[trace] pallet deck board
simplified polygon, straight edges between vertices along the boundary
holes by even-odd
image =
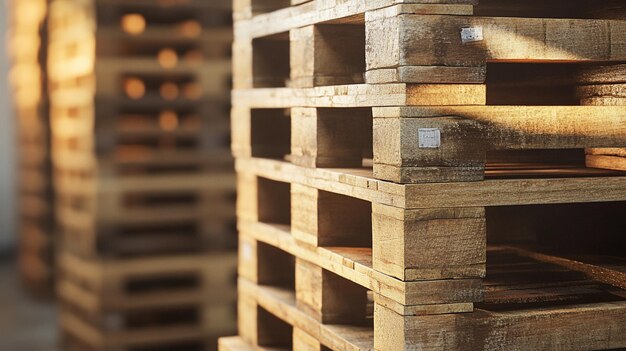
[[[350,196],[378,203],[405,208],[423,208],[520,205],[579,202],[625,201],[626,195],[621,189],[625,189],[626,178],[621,176],[609,177],[506,179],[487,180],[476,182],[409,184],[403,185],[377,180],[372,177],[371,169],[313,169],[297,166],[283,161],[260,159],[237,159],[236,164],[237,170],[251,172],[262,177],[279,181],[305,185],[322,190]]]

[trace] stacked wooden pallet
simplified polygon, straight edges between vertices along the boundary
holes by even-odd
[[[617,74],[623,77],[626,58],[626,8],[620,1],[561,1],[427,0],[334,1],[238,0],[234,4],[235,32],[232,146],[238,171],[239,285],[239,337],[221,339],[221,350],[284,349],[305,350],[535,350],[584,350],[626,348],[626,270],[623,211],[626,205],[626,173],[585,166],[585,149],[625,147],[626,143],[626,110],[613,104],[589,104],[583,95],[589,85],[612,84]]]
[[[235,190],[235,180],[229,148],[229,100],[231,23],[230,6],[217,2],[191,1],[157,2],[153,1],[57,0],[51,3],[50,26],[50,89],[57,216],[61,230],[62,251],[59,255],[59,293],[62,303],[61,322],[69,350],[110,350],[215,349],[217,336],[231,333],[235,327]]]
[[[22,280],[29,291],[40,296],[49,296],[53,291],[53,246],[54,236],[52,187],[51,178],[49,123],[45,85],[46,37],[45,33],[47,10],[47,0],[26,0],[8,2],[10,28],[9,33],[9,50],[12,61],[10,78],[14,93],[14,107],[18,122],[19,176],[20,181],[19,200],[20,205],[19,216],[19,264]]]

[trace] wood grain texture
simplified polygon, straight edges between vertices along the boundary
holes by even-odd
[[[477,349],[490,350],[525,350],[529,348],[561,350],[584,350],[623,347],[626,342],[623,336],[626,315],[624,302],[547,308],[535,310],[504,312],[490,312],[478,310],[472,313],[464,313],[434,316],[403,317],[377,304],[374,317],[378,327],[375,331],[374,341],[376,350],[409,350],[418,349],[441,350],[473,350]],[[593,324],[581,324],[579,320],[590,320]]]
[[[404,310],[404,306],[413,313],[429,314],[459,312],[467,311],[469,303],[460,301],[478,301],[483,298],[480,281],[473,279],[427,280],[419,281],[402,281],[373,269],[372,262],[371,249],[363,248],[337,247],[312,247],[300,245],[293,237],[287,228],[259,223],[240,222],[242,243],[247,243],[254,239],[257,246],[261,243],[273,246],[298,258],[306,261],[335,274],[345,280],[353,282],[387,299],[392,307]],[[253,279],[246,275],[246,279]]]
[[[236,40],[257,38],[276,34],[293,29],[324,22],[344,23],[363,22],[363,16],[365,12],[397,5],[393,10],[399,12],[430,14],[450,14],[465,15],[473,13],[470,4],[474,4],[477,0],[409,0],[377,0],[364,2],[358,1],[350,1],[340,2],[324,0],[316,0],[297,6],[290,7],[284,6],[276,11],[259,14],[251,18],[252,14],[248,6],[237,4],[241,2],[249,2],[255,0],[237,0],[234,7],[243,9],[235,12],[235,36]],[[239,13],[246,13],[240,16]]]
[[[602,106],[614,106],[624,110],[626,106],[626,65],[610,65],[590,68],[581,72],[582,79],[585,84],[578,87],[576,92],[583,105]],[[592,148],[590,147],[586,149],[586,163],[587,167],[591,167],[624,171],[626,168],[626,149],[622,148]]]
[[[391,84],[359,84],[328,86],[321,86],[313,88],[281,88],[285,85],[278,85],[273,88],[263,87],[256,89],[241,88],[233,91],[233,104],[239,107],[268,108],[309,107],[347,107],[351,108],[362,107],[393,106],[430,106],[453,105],[486,105],[486,86],[478,84],[449,84],[445,85],[429,84]]]
[[[517,18],[500,18],[465,16],[436,16],[404,15],[396,16],[392,14],[394,24],[384,24],[388,29],[390,25],[401,33],[397,45],[386,45],[381,33],[372,26],[372,33],[366,24],[368,39],[367,70],[403,66],[443,66],[476,67],[484,65],[488,60],[497,61],[523,60],[528,61],[579,61],[583,60],[608,61],[623,60],[626,53],[621,34],[625,25],[623,21],[595,20]],[[459,32],[459,28],[479,28],[483,29],[483,40],[463,44]],[[378,21],[385,21],[389,15],[372,15]]]
[[[260,159],[237,159],[237,170],[278,181],[300,184],[322,190],[401,208],[438,208],[488,206],[523,205],[559,203],[620,201],[626,200],[626,178],[621,176],[568,178],[550,178],[490,179],[478,182],[408,184],[404,185],[377,180],[372,177],[371,169],[312,169],[300,167],[286,162]]]
[[[589,147],[614,147],[626,145],[626,115],[623,108],[610,106],[489,106],[475,107],[374,108],[374,174],[376,178],[399,182],[450,181],[470,181],[482,179],[487,150],[535,149],[571,149]],[[437,128],[442,135],[442,141],[438,148],[419,148],[419,132],[422,128]]]
[[[403,280],[466,278],[480,278],[485,276],[486,228],[483,208],[469,208],[426,210],[403,210],[389,206],[373,204],[373,243],[372,256],[374,269]]]

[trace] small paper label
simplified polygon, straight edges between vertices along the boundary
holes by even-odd
[[[441,134],[440,129],[436,128],[418,128],[418,144],[419,148],[439,148],[441,143]]]
[[[463,44],[481,41],[483,40],[483,28],[481,27],[465,27],[461,28],[461,39]]]

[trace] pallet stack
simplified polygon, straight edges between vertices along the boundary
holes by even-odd
[[[626,6],[620,1],[579,1],[415,0],[340,1],[236,0],[234,4],[235,27],[232,144],[238,175],[239,280],[239,336],[220,339],[221,351],[248,350],[600,350],[626,347],[626,271],[625,246],[626,173],[585,166],[585,149],[625,147],[626,143],[626,109],[583,97],[590,84],[613,95],[614,80],[624,79],[626,56]]]
[[[217,348],[216,337],[232,333],[236,327],[235,180],[229,148],[229,100],[231,24],[230,4],[223,2],[190,1],[56,0],[51,3],[49,65],[55,187],[57,194],[57,215],[61,229],[61,251],[58,259],[61,326],[67,350],[208,350]]]
[[[7,2],[10,23],[8,48],[12,62],[10,79],[13,90],[14,104],[19,132],[18,137],[19,162],[18,179],[20,179],[19,198],[19,247],[18,258],[21,278],[27,290],[37,296],[50,296],[53,292],[53,280],[54,222],[50,151],[50,130],[47,95],[45,91],[46,33],[47,0],[21,0]]]

